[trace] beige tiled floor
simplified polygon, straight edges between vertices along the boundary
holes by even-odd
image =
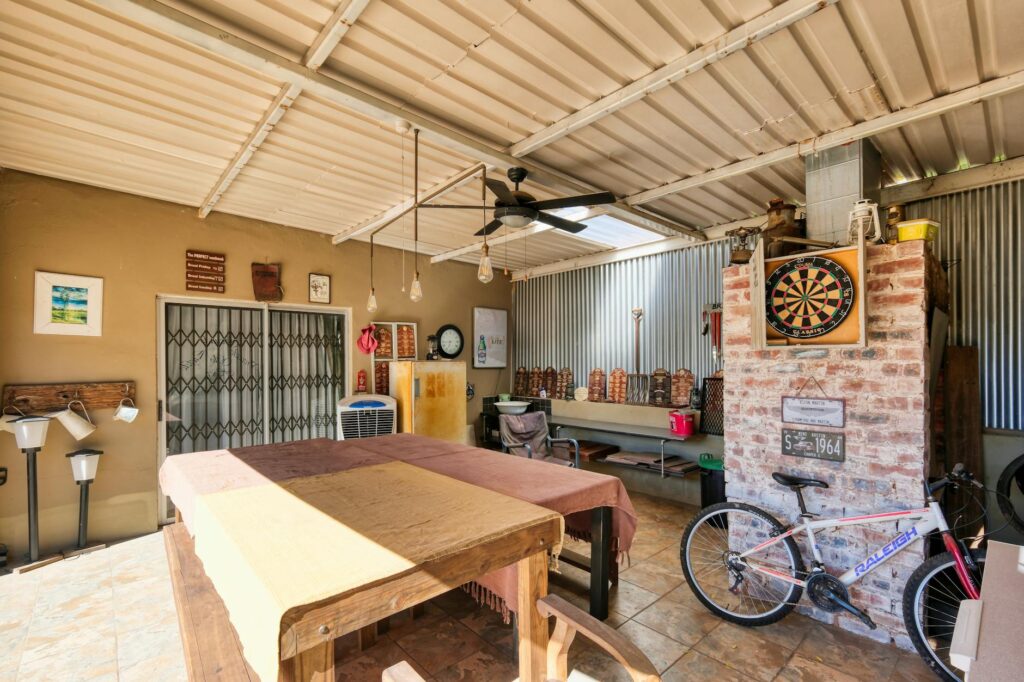
[[[612,590],[610,623],[635,642],[663,672],[664,680],[776,680],[785,682],[823,680],[923,681],[935,679],[915,655],[851,635],[795,614],[772,626],[750,630],[720,621],[700,606],[684,583],[678,563],[678,539],[693,509],[637,494],[632,496],[641,518],[630,567],[622,573],[619,585]],[[154,534],[23,575],[0,577],[0,680],[185,680],[182,653],[161,535]],[[425,615],[413,621],[404,616],[393,619],[391,630],[367,651],[356,652],[352,636],[338,643],[337,680],[379,680],[382,668],[406,659],[426,678],[446,682],[451,680],[512,681],[518,675],[511,659],[512,631],[495,613],[480,607],[459,590],[429,602]],[[615,661],[579,637],[570,651],[571,680],[611,682],[628,679]],[[552,577],[551,589],[581,606],[586,606],[587,575],[562,563],[562,575]],[[573,548],[584,553],[588,546],[579,544]]]

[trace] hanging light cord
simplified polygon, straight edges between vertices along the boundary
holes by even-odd
[[[486,229],[488,223],[487,219],[486,192],[486,180],[487,176],[486,165],[482,170],[482,181],[481,188],[483,225]],[[484,247],[485,254],[487,249],[487,231],[485,228],[483,243],[484,243]]]
[[[419,132],[418,128],[414,130],[414,170],[413,189],[414,211],[413,219],[414,231],[414,277],[418,280],[418,209],[419,205],[418,188],[418,152],[419,144],[418,142]]]
[[[370,239],[370,282],[371,294],[373,293],[374,287],[374,239],[375,233],[371,232]]]
[[[401,165],[402,187],[402,195],[407,197],[406,190],[405,161],[405,133],[401,133]],[[404,278],[406,272],[405,253],[404,247],[402,250],[402,264],[401,287],[401,291],[405,293],[405,282]],[[402,221],[405,228],[405,234],[407,235],[408,222],[403,215]]]

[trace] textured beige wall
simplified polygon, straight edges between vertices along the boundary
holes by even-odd
[[[329,236],[218,213],[200,221],[193,208],[12,171],[0,172],[0,384],[131,379],[137,382],[140,417],[132,424],[111,421],[112,410],[90,411],[100,427],[81,444],[105,450],[92,492],[90,539],[108,540],[152,531],[157,525],[156,294],[184,295],[184,252],[188,248],[227,253],[227,299],[252,300],[250,262],[281,262],[286,303],[307,303],[307,274],[313,272],[332,274],[332,305],[353,308],[353,339],[370,318],[365,308],[368,284],[368,244],[353,241],[332,248]],[[375,252],[379,310],[375,318],[418,322],[420,354],[424,353],[426,336],[447,322],[459,325],[467,339],[467,351],[458,359],[467,361],[469,381],[476,385],[478,395],[493,394],[500,383],[507,388],[507,371],[471,369],[473,306],[509,308],[511,286],[500,274],[486,287],[476,280],[474,266],[449,262],[433,266],[422,256],[420,270],[426,298],[415,305],[399,292],[402,252],[382,247]],[[102,337],[35,335],[31,329],[35,270],[102,277],[104,281],[104,321]],[[77,490],[64,455],[78,446],[56,422],[39,457],[40,537],[44,552],[72,546],[77,530]],[[27,542],[25,461],[10,434],[0,434],[0,466],[9,467],[9,482],[0,489],[0,541],[9,545],[12,558],[24,552]],[[353,350],[353,383],[357,369],[366,369],[372,384],[369,358]],[[475,420],[480,410],[480,397],[468,405],[469,420]]]

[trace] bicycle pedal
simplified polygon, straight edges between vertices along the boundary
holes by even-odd
[[[859,619],[867,627],[872,630],[877,629],[877,625],[873,621],[868,614],[837,595],[833,594],[830,597],[833,602]]]

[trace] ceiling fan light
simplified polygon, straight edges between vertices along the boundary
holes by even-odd
[[[494,275],[491,260],[489,256],[489,247],[485,244],[483,246],[477,274],[478,280],[483,283],[486,284],[492,281]]]
[[[499,220],[506,226],[512,228],[521,228],[526,226],[533,222],[532,217],[525,215],[507,214],[499,217]]]
[[[419,279],[418,272],[416,272],[410,290],[410,300],[415,303],[420,302],[423,298],[423,293],[421,284]]]

